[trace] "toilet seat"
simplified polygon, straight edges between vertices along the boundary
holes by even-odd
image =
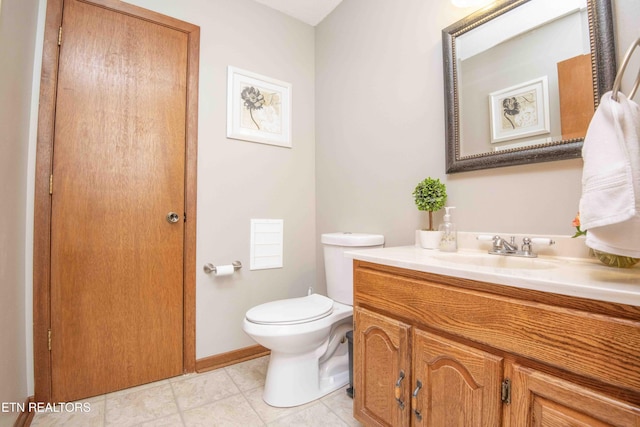
[[[329,298],[318,294],[313,294],[303,297],[286,299],[274,301],[262,304],[252,308],[246,313],[246,319],[251,322],[257,324],[290,325],[309,322],[323,318],[332,313],[334,301]]]

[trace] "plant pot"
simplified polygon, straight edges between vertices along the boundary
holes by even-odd
[[[438,249],[439,247],[442,233],[443,232],[439,231],[419,230],[419,238],[420,246],[425,249]]]
[[[604,264],[611,267],[622,268],[629,268],[633,266],[638,263],[640,259],[626,256],[612,254],[596,250],[592,250],[598,260]]]

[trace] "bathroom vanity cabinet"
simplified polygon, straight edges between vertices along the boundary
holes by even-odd
[[[354,417],[368,426],[561,426],[640,426],[640,307],[586,299],[500,285],[354,260]]]

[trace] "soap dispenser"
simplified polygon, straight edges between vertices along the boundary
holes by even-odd
[[[451,218],[450,209],[455,209],[455,207],[445,207],[445,214],[443,219],[443,223],[439,225],[439,230],[441,233],[441,239],[439,247],[440,251],[449,252],[457,252],[457,232],[455,224],[451,223]]]

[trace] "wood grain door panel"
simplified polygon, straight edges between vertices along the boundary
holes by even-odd
[[[187,66],[187,35],[171,28],[106,8],[74,0],[65,0],[56,107],[51,228],[51,280],[52,400],[74,400],[181,374],[183,367],[183,260],[184,221],[171,224],[165,218],[171,210],[183,217],[185,210],[185,142]]]
[[[354,372],[355,393],[357,397],[354,401],[354,413],[359,420],[374,426],[400,426],[409,424],[410,388],[410,326],[399,321],[356,307],[354,313],[354,319],[357,326],[354,341],[354,366],[361,367]],[[399,385],[396,393],[396,384]],[[400,378],[401,373],[405,376]]]
[[[516,364],[513,369],[512,392],[512,401],[508,411],[512,426],[539,427],[580,427],[584,426],[595,427],[640,427],[640,412],[638,408],[568,381]]]
[[[421,388],[415,393],[413,422],[415,426],[446,427],[464,427],[468,426],[489,427],[501,425],[502,400],[500,395],[503,369],[503,358],[418,329],[414,328],[413,351],[413,388],[420,380]],[[415,416],[415,411],[420,413],[419,417]]]

